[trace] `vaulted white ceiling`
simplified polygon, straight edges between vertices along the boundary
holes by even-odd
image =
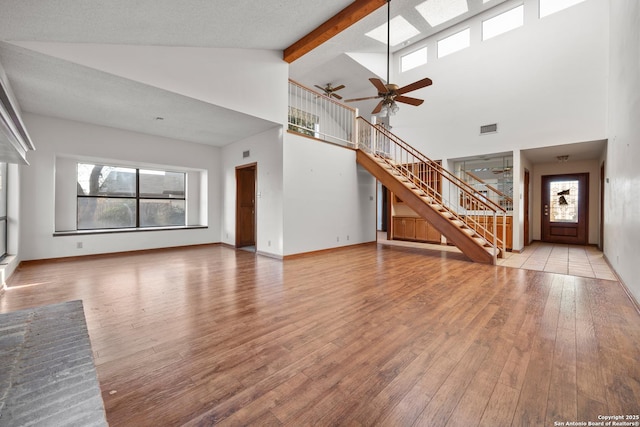
[[[221,146],[279,124],[218,105],[175,93],[62,59],[27,49],[14,42],[90,43],[124,45],[258,49],[281,51],[350,4],[350,0],[283,0],[258,2],[249,0],[111,0],[107,2],[99,0],[3,0],[0,15],[0,62],[4,67],[21,107],[25,111],[190,141]],[[383,7],[290,65],[290,77],[308,86],[332,82],[348,85],[341,93],[351,96],[367,95],[371,90],[368,80],[372,72],[353,59],[359,54],[385,54],[386,45],[363,35],[387,20],[387,8]],[[406,43],[412,43],[506,0],[466,0],[468,12],[432,28],[415,8],[422,0],[393,0],[391,4],[392,16],[401,14],[421,32]],[[429,0],[433,6],[446,7],[452,0]],[[148,117],[171,115],[172,121],[152,120]]]

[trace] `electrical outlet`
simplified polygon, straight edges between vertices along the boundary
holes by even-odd
[[[78,250],[79,249],[82,249],[83,247],[83,242],[77,242],[76,246]]]
[[[349,235],[348,236],[347,234],[346,239],[348,242],[350,238],[349,239]]]
[[[269,239],[268,244],[269,248],[271,246],[271,242]]]
[[[339,242],[339,236],[337,236],[337,242]]]

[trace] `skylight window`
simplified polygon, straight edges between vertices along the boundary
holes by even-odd
[[[421,33],[402,16],[397,16],[391,19],[390,44],[391,46],[395,46],[406,41]],[[365,35],[385,44],[387,43],[387,23],[384,24],[365,34]]]
[[[445,38],[437,42],[438,54],[438,58],[441,58],[450,54],[466,48],[470,46],[470,29],[468,28]]]
[[[540,18],[542,18],[575,5],[584,1],[585,0],[540,0],[539,5],[540,8],[539,13]]]
[[[489,19],[482,22],[482,39],[486,40],[514,29],[522,26],[524,21],[524,6],[522,5]]]
[[[427,46],[417,50],[401,57],[401,73],[417,67],[423,65],[427,63]]]
[[[427,21],[431,27],[434,27],[448,21],[465,13],[468,12],[467,0],[428,0],[414,7],[423,17]]]

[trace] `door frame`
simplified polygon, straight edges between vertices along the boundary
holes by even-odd
[[[240,214],[240,197],[239,197],[241,190],[240,182],[238,176],[239,171],[252,168],[254,177],[253,220],[253,244],[257,247],[257,176],[258,178],[257,169],[257,162],[254,163],[242,165],[235,168],[236,188],[236,192],[235,235],[235,246],[237,247],[251,246],[249,245],[244,245],[240,246],[239,238],[241,225]]]
[[[589,172],[582,173],[554,174],[541,176],[541,241],[545,242],[571,244],[587,245],[589,241]],[[578,213],[578,223],[585,228],[581,230],[577,226],[576,237],[576,241],[568,236],[565,239],[564,236],[558,235],[554,238],[549,236],[545,229],[546,218],[548,218],[548,212],[545,211],[545,202],[548,190],[546,183],[554,180],[554,178],[569,180],[576,180],[580,181],[580,202],[584,204]],[[577,235],[582,231],[583,235]]]
[[[602,163],[600,170],[600,216],[599,220],[600,222],[599,227],[600,231],[598,248],[604,253],[604,221],[605,211],[604,207],[605,189],[605,162]]]
[[[523,234],[524,246],[528,246],[530,243],[530,218],[529,214],[530,206],[530,171],[525,168],[524,171],[524,181],[523,185],[524,189],[523,204],[524,215],[523,216],[524,230]]]

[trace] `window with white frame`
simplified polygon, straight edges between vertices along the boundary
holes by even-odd
[[[542,18],[548,16],[557,12],[563,10],[580,3],[585,0],[539,0],[539,17]]]
[[[487,40],[494,37],[520,27],[524,25],[524,5],[519,6],[514,8],[482,22],[482,40]]]
[[[404,72],[425,64],[427,63],[427,47],[423,47],[401,57],[401,72]]]
[[[441,58],[450,54],[461,50],[466,48],[470,46],[470,27],[465,29],[445,38],[440,40],[437,42],[438,54],[438,58]]]
[[[186,174],[182,172],[146,169],[101,164],[77,163],[77,230],[84,230],[186,226]]]

